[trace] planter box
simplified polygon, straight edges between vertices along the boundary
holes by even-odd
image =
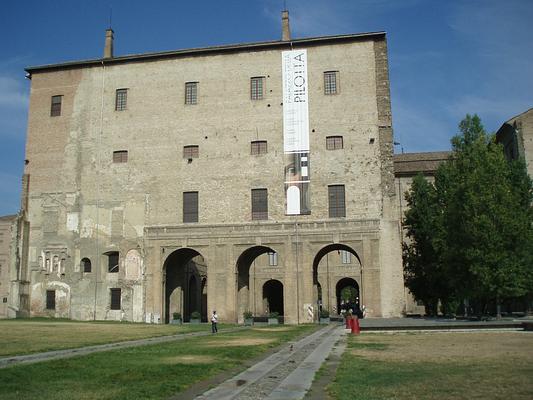
[[[244,325],[247,326],[252,326],[253,324],[254,319],[252,318],[246,318],[248,319],[244,319]]]
[[[175,324],[180,325],[182,324],[182,320],[180,319],[174,319],[170,321],[170,324]]]
[[[320,319],[319,323],[322,324],[329,324],[330,322],[330,317],[320,317]]]
[[[190,319],[190,324],[200,324],[201,322],[201,320],[199,319]]]
[[[278,318],[268,318],[268,324],[271,325],[278,325],[279,323],[279,322]]]

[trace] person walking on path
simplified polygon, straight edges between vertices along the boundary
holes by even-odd
[[[218,316],[216,310],[214,310],[211,317],[212,329],[212,333],[217,333],[218,331],[217,326],[218,320]]]

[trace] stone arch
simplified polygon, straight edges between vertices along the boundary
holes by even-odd
[[[202,315],[202,320],[207,320],[206,310],[208,305],[202,303],[207,301],[207,295],[202,297],[202,290],[199,286],[205,281],[204,288],[207,283],[207,265],[205,259],[202,254],[195,250],[190,248],[182,248],[174,251],[167,256],[163,266],[164,322],[168,323],[173,312],[180,312],[184,321],[189,321],[192,311],[199,311]]]
[[[243,322],[243,312],[250,311],[255,315],[262,314],[263,306],[259,304],[257,298],[261,288],[260,284],[262,280],[257,281],[256,276],[255,260],[261,255],[271,253],[277,253],[273,248],[265,246],[254,246],[243,251],[237,260],[236,266],[237,278],[237,322]],[[250,271],[253,270],[252,279],[250,279]]]
[[[321,307],[327,309],[333,314],[340,313],[335,286],[335,282],[342,278],[361,279],[362,265],[360,257],[354,249],[346,244],[338,243],[334,243],[325,246],[320,249],[315,256],[313,262],[313,289],[315,304],[321,304]]]

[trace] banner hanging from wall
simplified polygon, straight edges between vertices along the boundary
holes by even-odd
[[[283,128],[285,163],[285,181],[286,215],[295,215],[310,214],[310,207],[309,186],[310,182],[309,157],[309,132],[308,97],[307,64],[307,49],[282,51],[283,110]]]

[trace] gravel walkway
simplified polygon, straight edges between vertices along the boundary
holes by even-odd
[[[334,345],[344,332],[343,327],[338,325],[330,325],[294,343],[289,344],[267,358],[227,381],[197,397],[198,400],[210,399],[225,400],[235,399],[244,400],[250,400],[269,399],[273,400],[288,399],[303,399],[306,393],[310,388],[316,372],[330,353]]]

